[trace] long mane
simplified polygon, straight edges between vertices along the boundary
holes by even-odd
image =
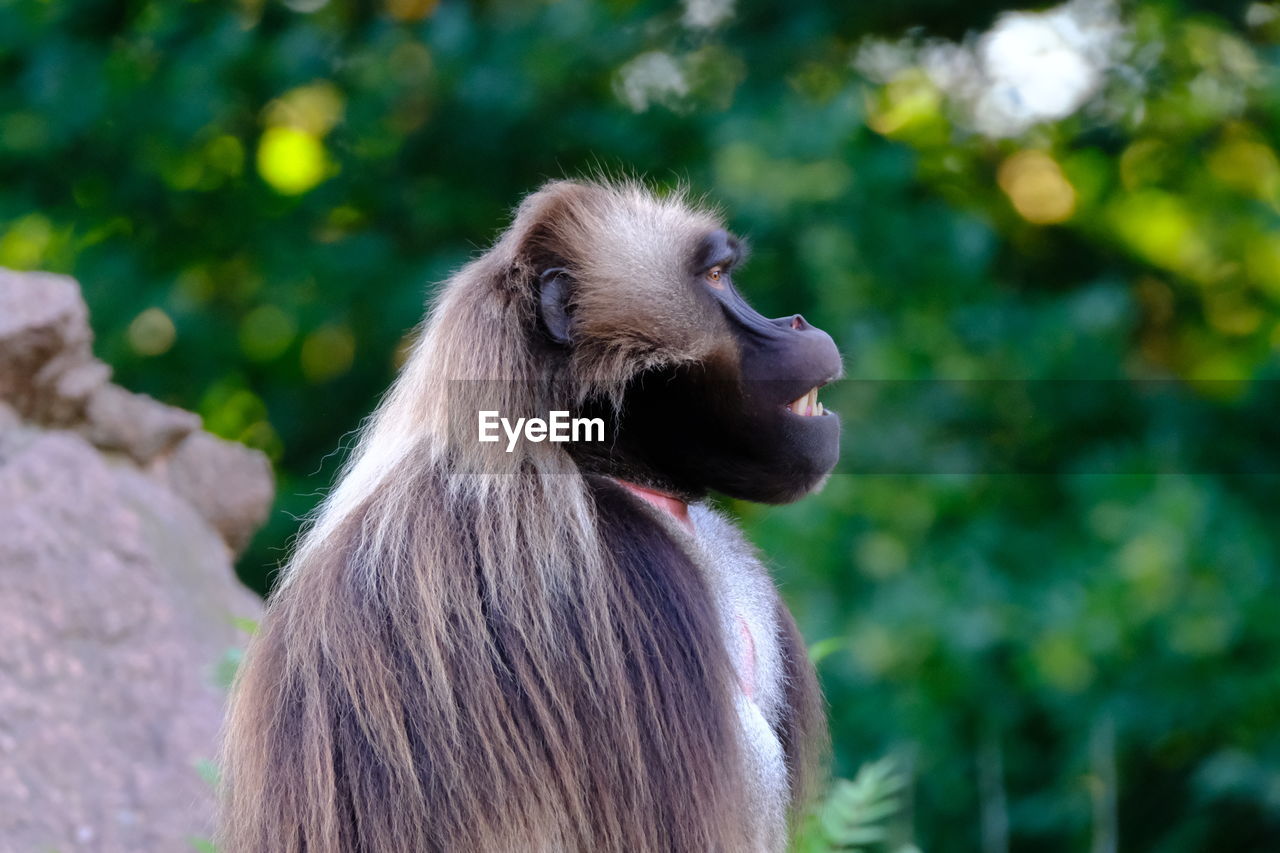
[[[560,183],[528,198],[497,245],[446,282],[398,379],[364,428],[339,482],[300,541],[243,664],[234,689],[223,759],[224,813],[221,844],[232,853],[439,850],[744,850],[752,847],[732,699],[734,676],[719,636],[712,598],[697,570],[651,518],[618,508],[627,499],[582,473],[559,445],[524,443],[514,454],[487,453],[462,435],[482,407],[520,416],[547,411],[566,396],[616,392],[598,379],[644,359],[618,344],[569,378],[544,375],[532,336],[537,308],[529,283],[534,255],[575,234],[548,231],[552,223],[585,221],[625,188]]]

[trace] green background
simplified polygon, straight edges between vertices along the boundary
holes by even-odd
[[[432,288],[500,232],[512,204],[547,178],[606,170],[708,193],[755,249],[737,283],[767,316],[799,312],[837,337],[851,380],[823,398],[846,416],[846,461],[822,494],[783,508],[733,505],[771,564],[815,652],[830,704],[837,775],[889,754],[910,778],[888,839],[930,850],[1280,850],[1280,602],[1277,598],[1280,322],[1279,10],[1274,4],[1133,2],[1114,9],[1125,30],[1096,92],[1081,108],[1005,135],[978,132],[970,96],[947,89],[921,67],[942,38],[973,50],[1007,4],[905,0],[899,3],[739,2],[714,26],[699,26],[679,7],[656,3],[391,1],[0,2],[0,266],[68,272],[82,281],[103,356],[125,386],[201,413],[209,430],[267,451],[280,475],[276,511],[238,567],[246,583],[264,590],[304,515],[327,486],[354,431],[393,377],[398,355]],[[869,39],[897,58],[886,67],[867,62]]]

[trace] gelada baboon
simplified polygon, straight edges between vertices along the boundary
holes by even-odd
[[[839,420],[817,402],[816,389],[841,372],[832,338],[795,316],[770,321],[750,308],[732,284],[742,248],[713,215],[676,196],[660,197],[632,183],[562,181],[549,184],[526,199],[495,246],[446,282],[398,379],[364,430],[346,468],[289,562],[237,678],[225,742],[223,846],[230,853],[400,853],[404,851],[748,851],[780,849],[823,751],[825,722],[815,677],[793,621],[751,548],[729,521],[703,503],[709,490],[767,503],[793,500],[817,487],[836,462]],[[561,410],[600,415],[609,422],[604,442],[520,441],[514,451],[476,440],[479,410],[495,410],[510,419]]]

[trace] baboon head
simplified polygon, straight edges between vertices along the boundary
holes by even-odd
[[[838,417],[817,400],[818,389],[841,374],[841,359],[832,338],[797,314],[769,320],[751,308],[734,280],[745,254],[743,243],[725,229],[717,217],[676,197],[661,198],[636,185],[557,182],[528,198],[516,220],[522,233],[521,267],[537,311],[531,330],[535,346],[551,370],[570,378],[579,393],[578,413],[606,418],[606,442],[574,444],[569,451],[584,469],[692,500],[713,489],[735,498],[774,503],[793,500],[817,487],[837,462],[840,426]]]

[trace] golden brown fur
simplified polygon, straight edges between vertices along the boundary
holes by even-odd
[[[590,395],[618,395],[629,376],[654,366],[711,357],[725,344],[710,330],[690,327],[675,287],[692,240],[717,220],[675,198],[659,199],[638,186],[559,182],[527,198],[498,244],[447,282],[403,371],[366,427],[339,483],[297,548],[234,687],[224,755],[225,803],[221,848],[231,853],[380,853],[394,851],[737,851],[754,849],[733,698],[737,683],[719,635],[711,594],[692,559],[623,492],[580,472],[560,445],[522,443],[515,454],[492,453],[474,442],[473,415],[481,407],[526,417]],[[530,283],[551,260],[570,266],[581,286],[575,301],[579,336],[571,371],[548,377],[535,341],[536,298]],[[790,713],[779,727],[794,790],[802,790],[823,723],[812,672],[785,613]]]

